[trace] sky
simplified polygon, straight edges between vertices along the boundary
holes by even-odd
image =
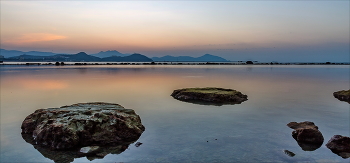
[[[39,51],[74,54],[83,51],[91,55],[100,51],[116,50],[122,53],[140,53],[150,57],[170,55],[177,56],[191,56],[196,57],[206,54],[210,54],[220,56],[232,61],[242,60],[271,61],[283,62],[292,61],[317,62],[329,61],[334,62],[349,62],[349,49],[350,39],[349,26],[350,20],[349,16],[350,0],[333,1],[291,1],[287,0],[261,1],[176,1],[76,1],[27,1],[1,0],[1,48],[6,50]]]

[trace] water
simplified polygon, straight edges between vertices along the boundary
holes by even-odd
[[[75,159],[74,162],[349,162],[349,159],[344,159],[330,151],[325,145],[332,136],[338,134],[350,137],[350,120],[349,104],[338,100],[333,97],[332,93],[339,90],[349,89],[349,66],[319,65],[300,66],[294,65],[287,66],[275,65],[267,66],[245,65],[240,66],[236,65],[222,66],[218,65],[204,66],[195,65],[169,66],[116,65],[82,66],[36,66],[2,65],[1,70],[1,151],[0,162],[54,162],[50,159],[45,157],[30,144],[22,139],[20,126],[26,116],[41,108],[58,107],[78,103],[99,101],[104,102],[117,103],[127,108],[134,109],[141,118],[146,129],[137,142],[144,143],[137,148],[133,143],[123,152],[119,154],[109,154],[102,159],[89,160],[85,157]],[[248,100],[241,104],[220,106],[200,105],[183,102],[173,99],[170,95],[174,89],[190,87],[212,87],[234,88],[248,95]],[[314,151],[303,151],[291,135],[292,130],[285,125],[293,121],[312,121],[318,126],[324,137],[325,141],[321,147]],[[284,153],[284,149],[293,152],[295,156],[291,157]]]

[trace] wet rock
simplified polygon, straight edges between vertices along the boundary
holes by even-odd
[[[333,93],[333,96],[338,99],[338,100],[343,101],[350,103],[350,90],[341,90],[343,91],[338,91]]]
[[[189,88],[174,90],[171,96],[178,100],[197,104],[212,105],[216,105],[220,106],[226,104],[239,104],[247,100],[247,95],[245,95],[238,91],[230,89],[218,88],[212,87],[209,87],[205,88]]]
[[[144,143],[138,142],[134,145],[137,147],[138,147]]]
[[[338,135],[334,135],[328,142],[326,145],[332,152],[340,156],[345,159],[350,157],[350,138],[345,136]]]
[[[52,150],[58,150],[75,148],[87,146],[96,146],[117,145],[135,141],[138,139],[145,129],[141,122],[140,118],[132,109],[126,109],[118,104],[104,103],[95,102],[97,103],[81,103],[68,106],[65,106],[58,108],[40,109],[26,117],[22,124],[22,134],[29,134],[31,138],[38,145],[46,147]]]
[[[306,122],[301,122],[299,123],[295,122],[291,122],[287,124],[287,126],[293,129],[292,136],[297,142],[300,147],[305,151],[312,151],[318,149],[323,143],[324,139],[322,133],[319,131],[317,126],[312,122],[304,121]]]
[[[288,150],[284,150],[284,153],[289,156],[292,157],[296,156],[295,155],[294,153]]]

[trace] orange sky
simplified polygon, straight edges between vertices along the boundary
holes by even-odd
[[[349,1],[310,1],[306,2],[278,1],[270,2],[264,1],[260,2],[226,1],[193,1],[189,2],[175,1],[144,1],[140,2],[130,1],[50,1],[1,1],[1,45],[3,49],[14,50],[26,50],[47,51],[59,53],[75,53],[84,51],[90,54],[108,50],[117,50],[123,53],[132,53],[136,52],[156,56],[171,54],[184,55],[199,55],[205,53],[215,53],[227,56],[245,49],[270,48],[276,47],[285,49],[312,46],[313,48],[322,47],[327,44],[345,45],[349,43]]]

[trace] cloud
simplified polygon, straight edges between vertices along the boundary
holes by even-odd
[[[20,44],[27,43],[40,42],[51,41],[55,40],[64,39],[68,37],[60,35],[45,33],[27,33],[29,34],[24,34],[21,36],[10,39],[4,41],[5,43]]]

